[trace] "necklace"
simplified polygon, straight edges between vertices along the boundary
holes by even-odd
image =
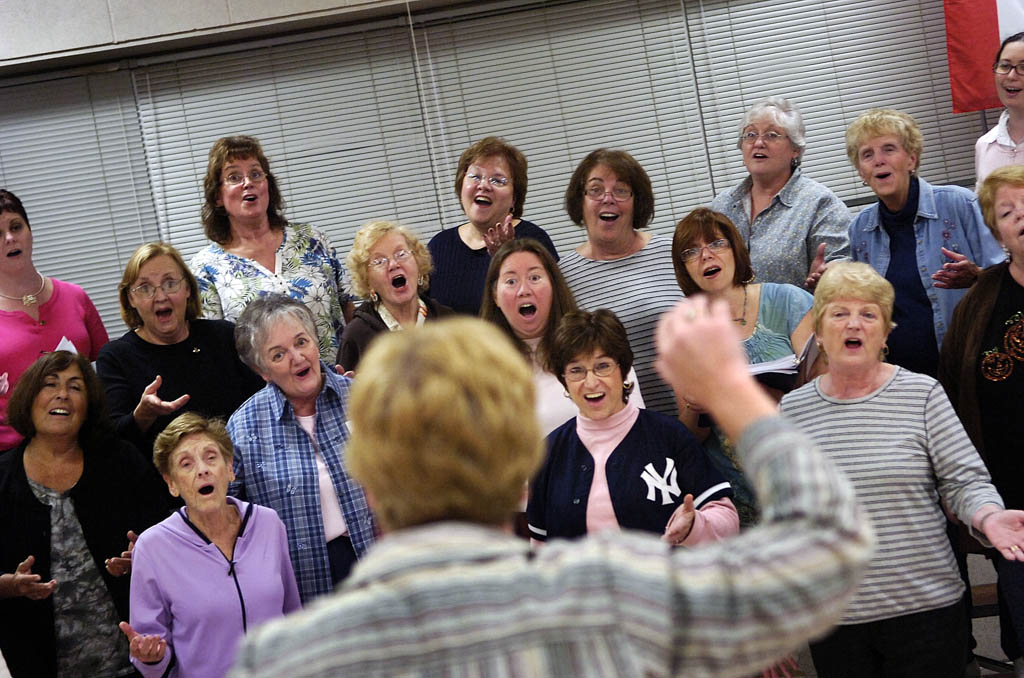
[[[29,307],[35,305],[38,301],[38,297],[42,292],[45,286],[45,277],[38,273],[41,283],[39,289],[33,294],[26,294],[20,297],[7,295],[0,293],[0,297],[12,300],[20,300],[24,306]]]
[[[748,293],[747,289],[747,285],[743,285],[743,304],[741,316],[737,318],[733,318],[733,321],[738,323],[742,326],[745,326],[747,323],[745,317],[747,310]]]

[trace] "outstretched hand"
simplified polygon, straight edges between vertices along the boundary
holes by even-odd
[[[828,265],[825,261],[825,257],[826,247],[825,243],[820,243],[817,249],[816,255],[809,268],[808,276],[805,281],[805,288],[812,293],[821,277],[827,269]]]
[[[689,535],[692,529],[695,518],[695,511],[693,503],[693,494],[685,495],[683,503],[673,512],[668,522],[664,533],[661,537],[663,541],[673,545],[681,545]]]
[[[932,274],[933,283],[935,287],[945,289],[967,288],[972,286],[976,280],[981,268],[969,260],[966,255],[942,247],[941,251],[944,256],[953,260],[944,264],[940,270]]]
[[[176,411],[188,402],[190,396],[186,394],[172,401],[162,401],[157,394],[163,379],[158,374],[153,382],[147,386],[142,395],[139,403],[133,412],[133,416],[141,431],[146,432],[159,416],[170,414]]]
[[[24,597],[34,600],[41,600],[47,598],[55,591],[57,584],[56,580],[42,583],[40,575],[31,572],[34,561],[34,556],[30,555],[19,564],[14,573],[4,576],[8,579],[4,597]]]
[[[145,635],[139,634],[133,630],[128,622],[120,622],[119,627],[129,641],[130,654],[137,659],[146,663],[156,663],[162,660],[167,648],[167,641],[157,635]]]
[[[1000,553],[1007,560],[1024,561],[1024,511],[1016,510],[999,510],[984,518],[982,525],[984,534],[988,540]]]
[[[128,546],[127,550],[123,551],[119,557],[114,557],[106,559],[105,564],[106,569],[113,577],[119,577],[131,571],[131,559],[137,536],[133,531],[128,531],[127,536],[128,542]]]
[[[510,214],[505,217],[503,221],[490,228],[482,235],[489,255],[493,256],[501,246],[515,238],[513,221],[514,217]]]

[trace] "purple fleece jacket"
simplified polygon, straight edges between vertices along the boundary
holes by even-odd
[[[167,640],[168,648],[161,662],[149,665],[132,658],[133,663],[145,678],[164,676],[218,678],[224,676],[233,665],[237,646],[246,630],[300,608],[300,600],[289,555],[284,525],[272,509],[227,497],[227,501],[236,506],[242,519],[233,554],[233,564],[188,521],[184,507],[139,536],[132,556],[130,624],[139,634],[158,634]]]

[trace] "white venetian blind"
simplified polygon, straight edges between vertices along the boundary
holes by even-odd
[[[3,105],[0,109],[0,184],[20,197],[31,221],[34,241],[33,260],[39,272],[82,286],[96,305],[111,336],[119,336],[126,328],[121,320],[116,287],[129,256],[139,244],[156,238],[155,216],[130,79],[126,73],[106,73],[2,88]]]
[[[545,229],[563,252],[584,240],[582,229],[570,223],[563,207],[564,191],[574,167],[592,150],[602,147],[625,149],[635,156],[652,177],[656,202],[654,230],[670,232],[685,212],[712,199],[686,25],[680,3],[648,0],[597,0],[588,2],[548,3],[486,15],[427,21],[416,34],[427,127],[435,159],[435,183],[443,210],[442,221],[449,228],[465,220],[452,186],[459,155],[468,145],[488,135],[501,135],[525,153],[529,163],[529,189],[523,216]]]
[[[426,236],[435,231],[437,210],[421,122],[415,76],[406,33],[397,27],[351,32],[328,38],[144,66],[134,70],[140,117],[162,233],[188,257],[207,244],[200,222],[202,183],[210,147],[221,136],[247,134],[259,137],[283,192],[288,220],[312,223],[327,232],[342,258],[350,248],[352,236],[361,224],[373,218],[398,219]]]
[[[872,107],[893,107],[915,117],[925,138],[920,175],[933,183],[973,182],[973,144],[985,130],[976,114],[954,115],[951,110],[943,5],[939,0],[820,0],[692,0],[685,3],[689,23],[716,193],[737,184],[746,174],[736,142],[741,114],[759,98],[773,94],[785,96],[800,106],[807,128],[807,146],[803,164],[805,172],[850,202],[873,197],[869,189],[863,187],[845,152],[845,129],[859,114]]]

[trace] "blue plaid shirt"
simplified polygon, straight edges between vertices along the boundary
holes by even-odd
[[[333,590],[320,500],[319,483],[312,441],[298,421],[283,392],[275,384],[269,384],[249,399],[230,418],[227,428],[235,446],[234,459],[235,480],[229,487],[229,494],[274,509],[287,527],[290,556],[303,603]],[[350,379],[339,375],[321,362],[325,383],[316,403],[315,431],[317,444],[329,471],[356,554],[361,558],[375,538],[374,521],[361,486],[346,473],[343,456],[348,434],[346,423]]]

